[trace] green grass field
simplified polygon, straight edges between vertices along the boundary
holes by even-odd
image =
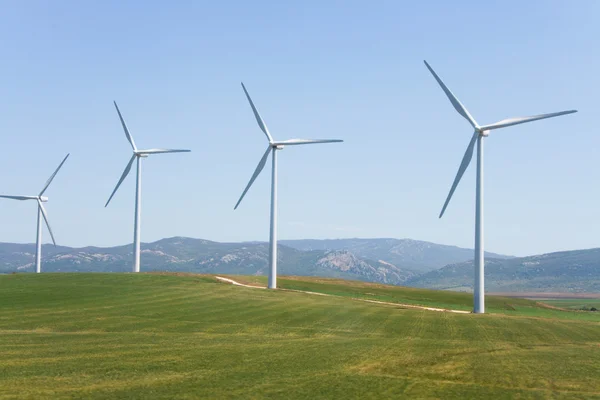
[[[278,287],[284,289],[308,291],[344,297],[372,300],[395,303],[433,307],[456,310],[471,311],[473,307],[473,295],[469,293],[454,292],[402,287],[363,282],[310,277],[287,277],[278,279]],[[510,297],[488,296],[486,300],[486,313],[499,313],[507,315],[540,317],[566,319],[585,320],[600,322],[600,313],[586,312],[564,312],[579,310],[583,304],[596,304],[600,304],[600,299],[586,299],[569,303],[570,300],[551,300],[537,301],[521,298]],[[228,276],[237,282],[260,286],[266,286],[268,278],[261,276]],[[557,310],[563,307],[565,310]]]
[[[592,309],[590,308],[595,308],[600,311],[600,299],[544,299],[543,302],[554,306],[571,310],[580,310],[583,308]]]
[[[470,310],[470,295],[318,279],[280,279],[280,286],[338,295],[320,296],[294,292],[250,289],[216,282],[213,277],[140,274],[21,274],[0,276],[0,398],[130,398],[134,399],[253,398],[303,399],[326,398],[357,399],[396,398],[558,398],[600,398],[600,314],[554,310],[525,299],[487,299],[491,314],[479,315],[425,311],[361,302],[351,298],[372,298],[399,303],[428,305]]]

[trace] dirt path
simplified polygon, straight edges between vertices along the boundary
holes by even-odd
[[[388,302],[384,302],[380,301],[356,298],[350,298],[353,300],[366,302],[378,304],[396,306],[396,307],[405,308],[417,309],[430,311],[445,312],[457,313],[464,314],[470,314],[471,312],[467,311],[446,309],[422,306],[407,304]],[[260,286],[246,285],[225,277],[216,276],[214,277],[218,280],[238,286],[257,289],[266,289],[266,287]],[[277,289],[279,290],[297,292],[315,295],[334,297],[341,297],[328,294],[321,293],[308,291],[304,291],[291,289]]]
[[[225,282],[230,283],[234,285],[239,286],[251,288],[262,289],[266,289],[266,287],[259,286],[255,286],[243,284],[228,278],[217,276],[215,276],[216,279]]]

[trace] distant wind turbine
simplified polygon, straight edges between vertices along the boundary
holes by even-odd
[[[470,123],[474,129],[474,133],[469,143],[449,193],[439,216],[442,217],[458,184],[471,161],[473,155],[475,144],[477,144],[477,163],[476,196],[475,243],[475,256],[474,261],[475,273],[474,296],[474,313],[485,313],[484,288],[484,254],[483,231],[483,138],[488,136],[490,130],[502,128],[524,123],[574,113],[578,111],[571,110],[525,117],[510,118],[488,125],[480,126],[462,104],[446,86],[426,61],[423,61],[443,90],[458,113]]]
[[[56,242],[52,231],[48,221],[47,213],[43,205],[43,203],[48,201],[48,198],[43,195],[69,156],[68,153],[55,171],[49,178],[40,192],[37,196],[22,196],[0,195],[0,198],[4,198],[18,200],[36,200],[38,205],[37,231],[36,242],[36,273],[41,273],[41,262],[42,228],[41,218],[43,218],[50,234],[54,246],[56,246]]]
[[[133,154],[111,195],[105,205],[106,208],[121,184],[130,172],[134,160],[137,160],[136,194],[135,203],[134,232],[134,249],[133,272],[140,272],[140,241],[141,199],[141,159],[146,157],[152,154],[171,153],[189,152],[192,150],[180,149],[156,149],[138,150],[115,101],[114,103],[115,107],[119,116],[120,120],[126,136],[132,147]]]
[[[296,145],[343,142],[343,140],[333,139],[291,139],[283,141],[275,141],[272,137],[267,127],[251,99],[243,83],[242,84],[243,89],[253,111],[255,117],[260,128],[266,136],[269,143],[268,147],[260,161],[249,182],[234,208],[236,210],[242,200],[253,183],[265,166],[268,156],[272,151],[272,171],[271,194],[270,233],[270,247],[268,288],[273,289],[277,288],[277,189],[277,151],[283,149],[285,146]]]

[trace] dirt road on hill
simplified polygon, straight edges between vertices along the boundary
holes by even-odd
[[[447,312],[465,314],[470,314],[471,312],[467,311],[446,309],[422,306],[407,304],[380,301],[356,298],[350,298],[353,300],[384,305],[395,306],[401,308],[407,308],[425,310],[430,311],[443,312]],[[266,287],[260,286],[247,285],[225,277],[215,276],[217,280],[235,285],[249,288],[260,289],[266,289]],[[296,292],[304,293],[314,295],[326,296],[333,297],[341,297],[328,294],[321,293],[308,291],[304,291],[291,289],[279,289],[277,290]]]

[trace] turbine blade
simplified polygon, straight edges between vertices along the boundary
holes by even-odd
[[[105,205],[105,207],[107,207],[117,190],[128,174],[130,172],[132,164],[136,157],[135,153],[131,158],[117,184],[110,197]]]
[[[134,152],[138,150],[137,149],[132,136],[131,135],[121,114],[116,102],[114,100],[114,104],[117,111],[123,128],[127,138],[131,145]]]
[[[424,60],[426,66],[434,77],[443,90],[454,107],[459,114],[469,121],[473,128],[478,128],[477,124],[473,117],[472,117],[468,111],[456,97],[448,88],[438,76],[428,63]]]
[[[253,183],[263,169],[266,163],[268,156],[272,149],[272,148],[273,147],[269,146],[261,159],[258,164],[249,182],[235,206],[234,211],[238,207],[242,200]]]
[[[309,144],[330,143],[334,143],[343,142],[343,140],[335,139],[291,139],[283,141],[279,141],[272,143],[275,145],[298,145]]]
[[[475,144],[479,134],[476,130],[467,148],[462,160],[458,171],[449,193],[439,216],[440,219],[442,217],[452,197],[454,192],[460,181],[464,173],[469,165],[473,155]]]
[[[35,196],[20,196],[4,195],[0,195],[0,198],[4,198],[18,200],[35,200],[39,197]]]
[[[49,186],[58,172],[69,156],[71,154],[67,154],[63,160],[55,171],[50,177],[47,181],[43,188],[39,194],[39,196],[42,196]]]
[[[182,149],[148,149],[144,150],[140,150],[135,152],[138,154],[151,154],[170,153],[174,153],[189,152],[192,150]]]
[[[241,84],[252,109],[258,124],[261,129],[265,134],[269,142],[273,142],[272,136],[270,134],[266,125],[261,117],[252,100],[250,96],[243,83],[243,81]]]
[[[576,110],[567,110],[569,111],[564,111],[546,114],[537,115],[533,116],[525,117],[510,118],[502,120],[493,124],[487,125],[480,128],[483,130],[488,130],[497,129],[519,124],[530,122],[543,119],[551,118],[564,115],[575,113],[578,111]]]
[[[56,244],[54,236],[48,220],[47,214],[42,202],[38,199],[38,205],[41,211],[45,222],[51,237],[54,245],[56,246]]]

